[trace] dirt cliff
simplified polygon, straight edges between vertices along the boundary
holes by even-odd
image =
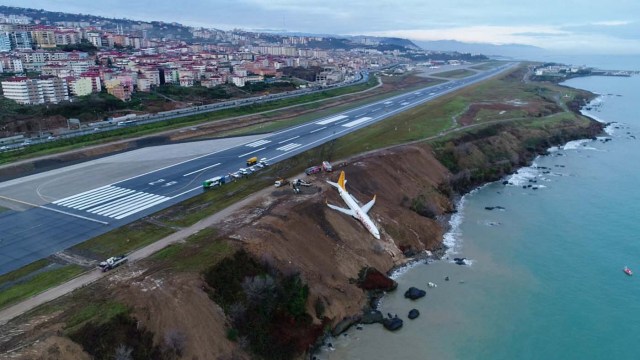
[[[333,327],[344,319],[359,314],[368,304],[367,294],[355,284],[360,271],[367,266],[385,272],[410,260],[417,253],[441,248],[442,235],[446,232],[448,215],[455,210],[455,200],[458,195],[484,182],[493,181],[527,163],[550,146],[575,139],[593,137],[602,131],[601,124],[582,119],[531,124],[494,124],[434,142],[400,146],[349,159],[336,171],[345,170],[349,192],[364,204],[377,194],[377,202],[369,213],[380,229],[381,239],[377,240],[355,219],[328,208],[326,202],[344,206],[337,192],[324,181],[337,179],[337,172],[307,177],[313,185],[296,194],[289,188],[274,189],[243,210],[226,219],[217,228],[216,235],[210,241],[224,241],[236,249],[242,248],[259,262],[275,269],[285,277],[295,273],[309,286],[305,304],[306,312],[311,315],[309,325]],[[161,343],[172,330],[178,329],[186,340],[181,358],[213,359],[250,357],[246,341],[230,333],[230,308],[217,305],[207,298],[206,293],[214,293],[197,274],[174,271],[151,261],[138,263],[131,270],[117,272],[127,281],[113,281],[106,287],[110,296],[131,307],[138,324],[154,334],[156,344]],[[314,337],[307,336],[295,343],[303,350],[313,343]],[[293,336],[280,328],[274,328],[280,335]]]

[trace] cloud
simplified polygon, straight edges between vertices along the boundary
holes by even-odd
[[[366,35],[403,37],[413,40],[421,41],[454,40],[469,43],[485,43],[498,45],[509,44],[521,44],[530,45],[561,52],[590,54],[588,53],[633,54],[640,54],[640,41],[637,36],[633,38],[625,38],[617,37],[604,33],[585,33],[570,31],[566,28],[541,25],[539,26],[475,26],[425,30],[419,29],[384,31],[372,32]]]
[[[628,25],[633,23],[633,21],[619,20],[614,20],[610,21],[598,21],[591,23],[592,25],[603,26],[621,26]]]

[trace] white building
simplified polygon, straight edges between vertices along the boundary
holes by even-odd
[[[0,33],[0,52],[7,52],[11,51],[11,43],[10,38],[8,33]]]
[[[85,77],[83,78],[77,78],[70,82],[70,86],[71,92],[74,96],[85,96],[91,94],[93,91],[93,83],[91,78]]]
[[[230,77],[231,81],[235,86],[240,87],[244,87],[245,85],[245,80],[246,78],[242,76],[234,76]]]
[[[2,82],[3,95],[8,98],[22,104],[33,104],[58,103],[69,99],[67,80],[54,77],[42,77],[38,79],[29,79],[25,77],[14,77]]]

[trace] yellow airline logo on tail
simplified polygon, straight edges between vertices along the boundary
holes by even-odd
[[[337,183],[342,189],[346,191],[345,182],[345,172],[343,171],[341,171],[339,178]]]

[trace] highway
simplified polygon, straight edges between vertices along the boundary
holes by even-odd
[[[25,206],[25,211],[8,210],[0,213],[0,274],[3,274],[134,221],[165,208],[200,194],[202,190],[202,180],[235,172],[245,165],[246,159],[250,157],[266,158],[272,164],[283,160],[446,94],[486,79],[511,68],[512,63],[481,73],[378,101],[331,116],[322,118],[250,141],[241,145],[200,155],[119,181],[62,197],[50,199],[50,203],[40,204],[18,198],[5,187],[0,186],[0,198]],[[66,184],[73,189],[74,184]]]

